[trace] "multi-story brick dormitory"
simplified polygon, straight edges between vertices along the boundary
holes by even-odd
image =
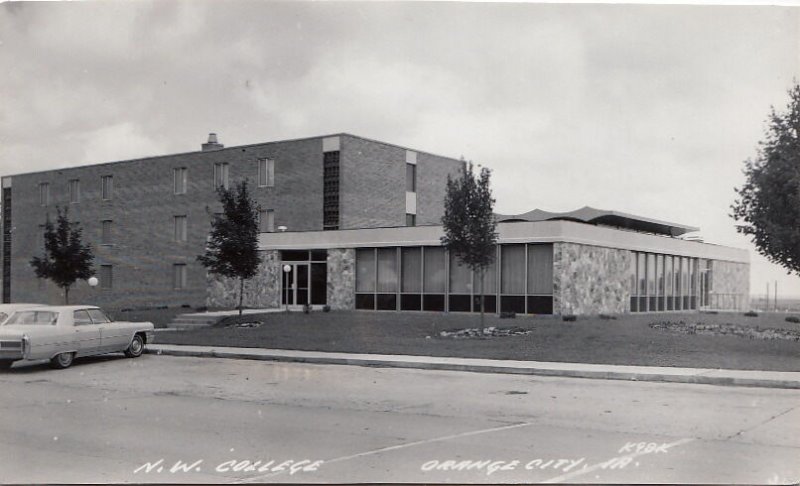
[[[214,188],[248,178],[260,214],[262,263],[258,273],[246,286],[245,305],[265,308],[308,303],[340,309],[477,312],[476,297],[480,287],[475,277],[440,246],[441,220],[447,175],[459,173],[463,161],[344,134],[223,148],[213,133],[199,151],[2,177],[2,252],[3,302],[61,302],[60,290],[34,276],[29,259],[42,251],[44,222],[60,207],[68,207],[71,220],[80,222],[93,248],[99,286],[93,289],[81,281],[71,293],[71,299],[119,309],[165,306],[234,307],[236,285],[210,276],[195,258],[203,251],[213,215],[221,211]],[[749,303],[749,264],[747,251],[683,239],[683,235],[698,229],[617,212],[585,208],[567,213],[549,213],[538,210],[515,216],[498,216],[499,241],[496,261],[483,276],[487,310],[537,314],[573,314],[746,309]]]

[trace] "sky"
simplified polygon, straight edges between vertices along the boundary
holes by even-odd
[[[447,156],[466,158],[491,169],[497,212],[507,214],[532,210],[569,211],[586,205],[700,227],[704,241],[751,250],[751,294],[762,294],[777,281],[780,297],[800,297],[800,278],[766,261],[746,238],[736,233],[730,207],[743,180],[744,161],[755,156],[771,106],[784,109],[793,80],[800,79],[800,8],[788,6],[635,5],[423,2],[339,3],[327,2],[181,1],[0,3],[0,175],[197,150],[210,132],[218,133],[220,142],[228,146],[345,132]]]

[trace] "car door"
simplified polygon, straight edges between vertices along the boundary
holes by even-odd
[[[108,352],[119,351],[127,348],[131,337],[124,323],[120,323],[114,322],[109,318],[105,314],[102,310],[96,308],[94,309],[88,309],[88,313],[94,323],[100,327],[101,331],[101,344],[103,352]]]
[[[100,325],[93,322],[87,310],[75,310],[73,313],[74,330],[77,337],[78,355],[83,356],[94,354],[101,352],[101,330]]]

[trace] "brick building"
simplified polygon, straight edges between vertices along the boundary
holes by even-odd
[[[461,161],[345,134],[224,148],[213,133],[201,151],[15,175],[3,178],[3,302],[38,301],[61,302],[60,291],[50,283],[35,278],[28,261],[43,250],[43,228],[47,217],[55,217],[56,207],[68,208],[70,220],[80,222],[85,240],[93,246],[99,287],[91,290],[83,281],[71,292],[74,302],[87,301],[115,308],[187,305],[196,307],[205,305],[207,290],[206,270],[195,260],[203,251],[213,214],[221,211],[215,190],[217,184],[229,185],[246,178],[260,209],[261,231],[269,232],[285,226],[289,231],[333,230],[431,224],[440,221],[446,176],[461,169]]]
[[[210,277],[195,259],[203,250],[213,214],[220,211],[214,188],[248,178],[260,210],[262,267],[246,286],[244,305],[265,308],[308,303],[342,309],[476,312],[480,281],[439,246],[446,177],[461,170],[462,161],[345,134],[224,148],[212,133],[202,151],[3,177],[3,302],[62,300],[58,288],[35,278],[28,260],[43,248],[43,224],[56,205],[69,208],[71,220],[80,222],[94,249],[99,288],[92,289],[82,281],[72,293],[73,299],[119,309],[161,306],[235,307],[236,282]],[[682,239],[697,228],[611,211],[586,208],[567,213],[550,213],[538,210],[519,215],[498,216],[499,239],[495,263],[482,278],[488,312],[510,311],[533,314],[583,314],[741,309],[749,307],[749,264],[747,251]]]

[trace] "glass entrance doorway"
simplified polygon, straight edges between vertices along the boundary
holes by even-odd
[[[284,266],[289,266],[291,271],[283,272],[283,292],[282,305],[303,305],[310,303],[309,296],[309,264],[285,263]]]
[[[281,266],[282,274],[281,305],[325,305],[327,301],[327,252],[323,250],[306,251],[289,250],[281,252]]]

